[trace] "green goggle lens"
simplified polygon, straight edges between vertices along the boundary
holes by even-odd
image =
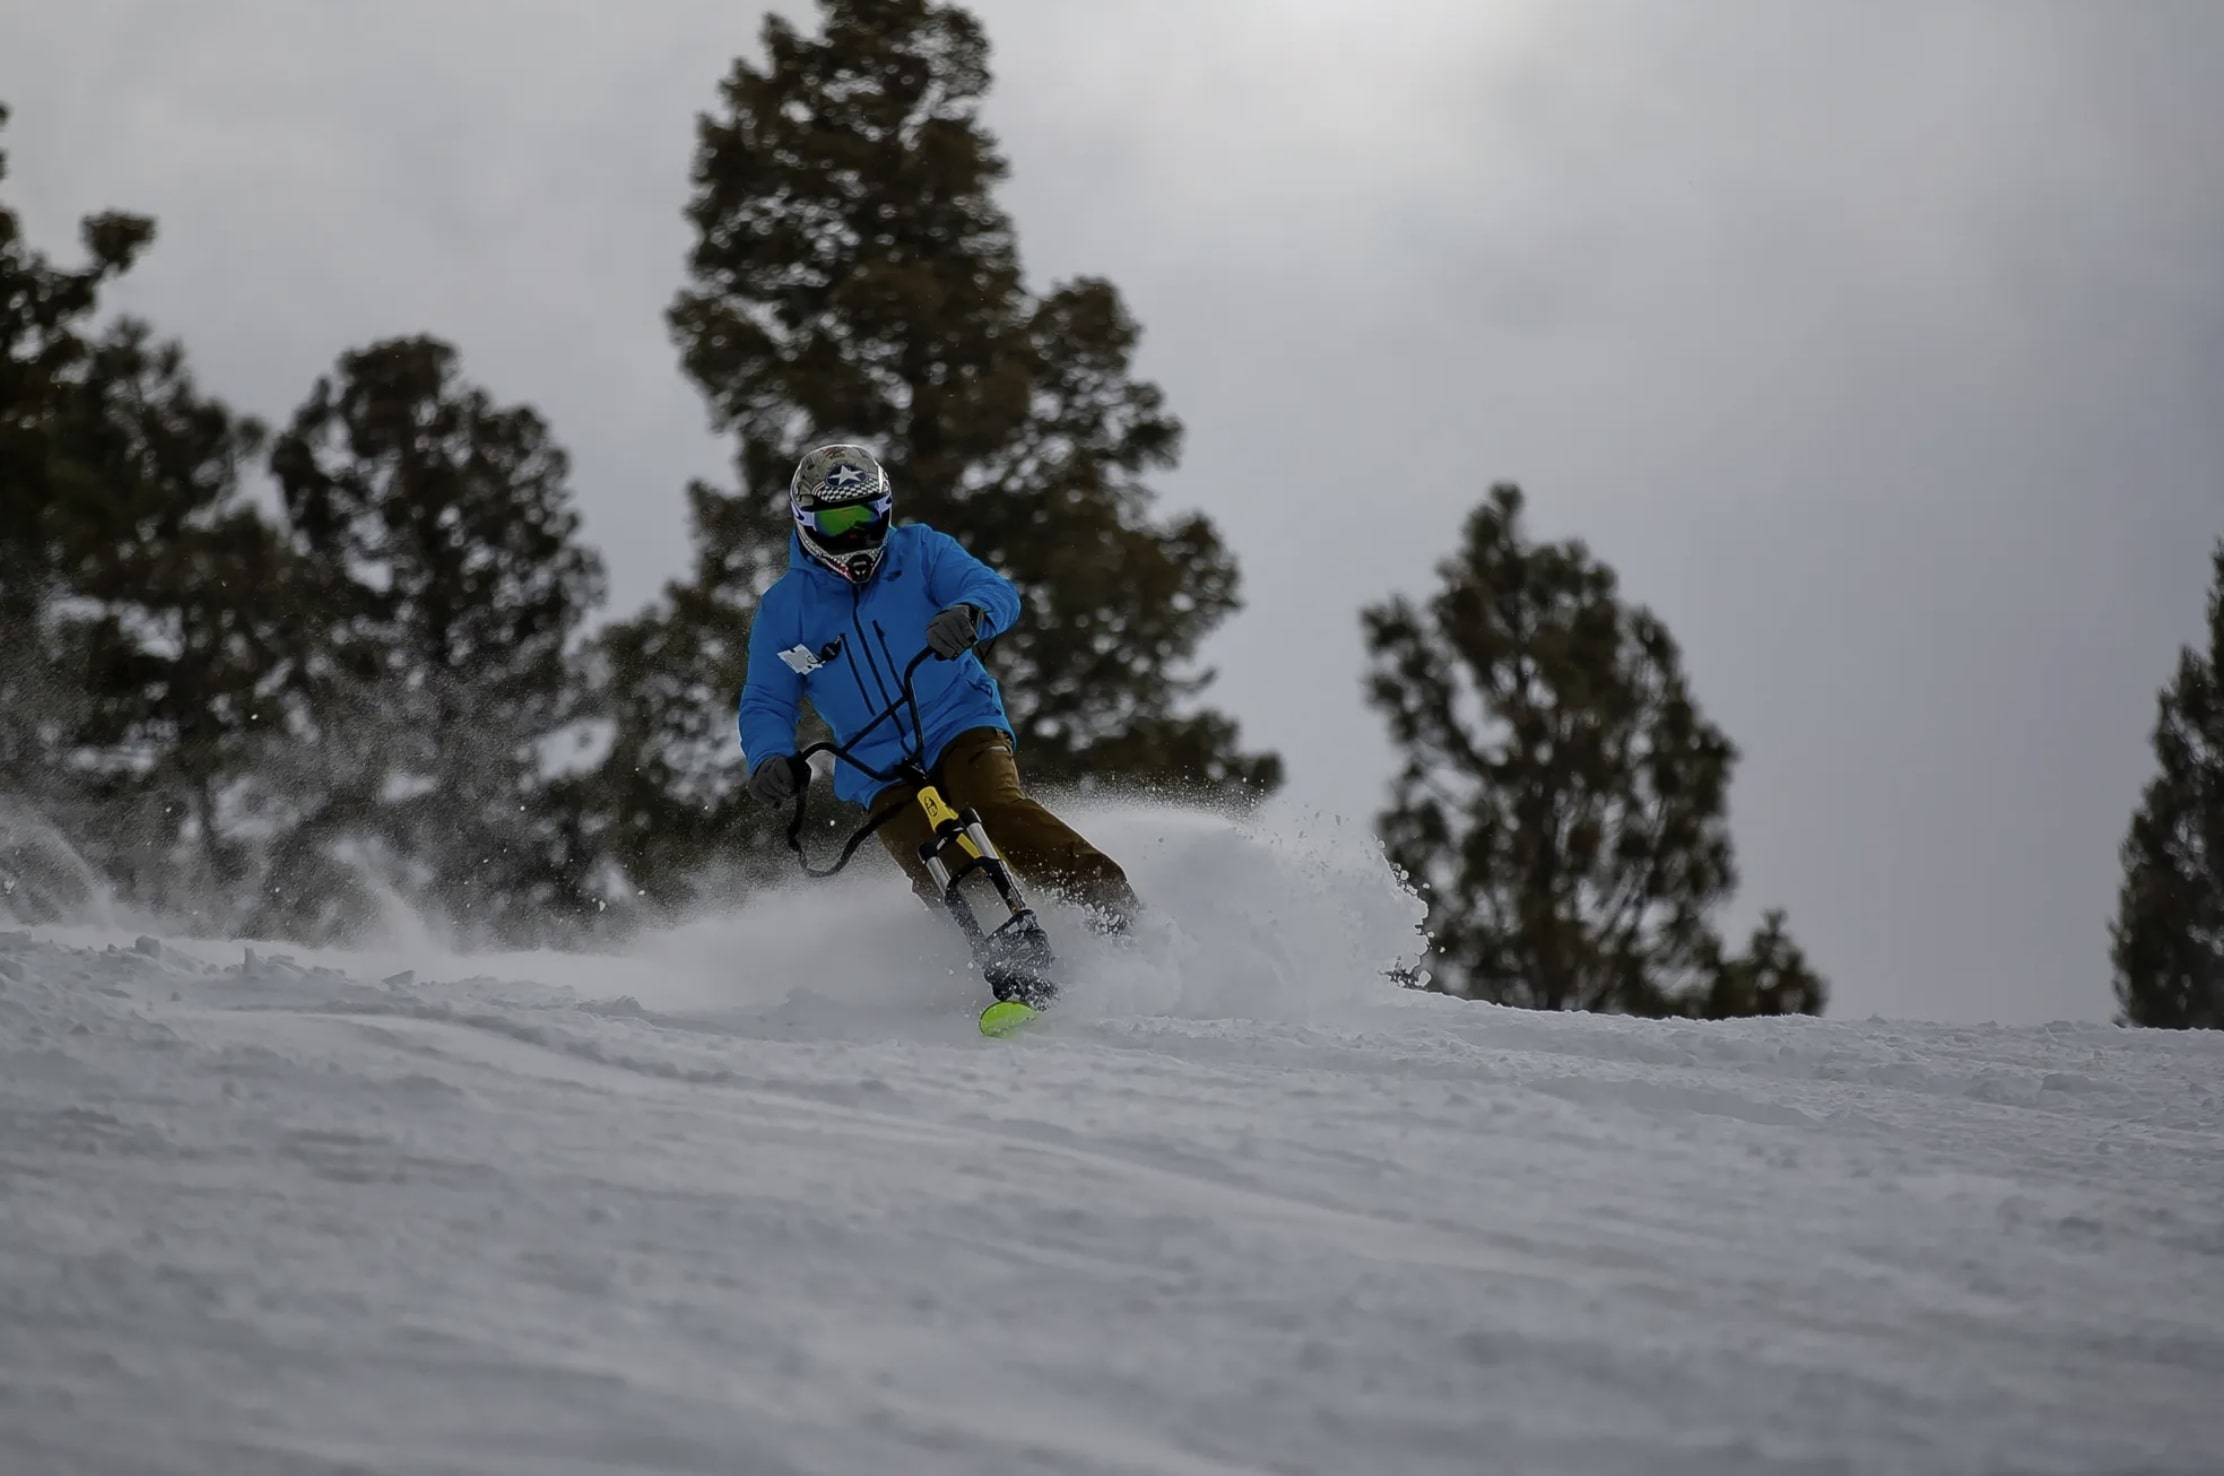
[[[819,532],[829,536],[839,536],[864,528],[878,520],[881,515],[879,509],[872,503],[860,503],[818,510],[813,515],[814,526]]]

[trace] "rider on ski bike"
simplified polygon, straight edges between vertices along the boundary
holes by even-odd
[[[1015,624],[1022,604],[1014,586],[944,533],[918,522],[892,526],[892,487],[881,465],[859,445],[832,443],[805,454],[790,480],[792,525],[789,568],[762,596],[752,627],[747,675],[739,706],[739,741],[751,768],[748,789],[767,806],[789,805],[811,777],[796,753],[795,735],[804,696],[861,765],[892,773],[915,736],[903,709],[902,674],[911,656],[926,647],[938,658],[919,665],[913,680],[928,776],[953,808],[975,810],[1013,870],[1082,906],[1101,931],[1124,932],[1140,906],[1122,868],[1024,791],[1014,757],[1016,742],[997,684],[972,648]],[[930,907],[941,900],[919,854],[931,833],[907,783],[875,781],[854,764],[835,766],[836,796],[867,807],[883,844]]]

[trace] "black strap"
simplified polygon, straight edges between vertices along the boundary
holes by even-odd
[[[868,820],[848,837],[836,862],[829,868],[821,869],[813,867],[804,851],[801,839],[809,793],[806,786],[798,791],[791,820],[786,833],[787,844],[795,852],[806,875],[816,879],[824,879],[839,874],[851,861],[864,842],[896,817],[905,806],[901,804],[889,806]]]

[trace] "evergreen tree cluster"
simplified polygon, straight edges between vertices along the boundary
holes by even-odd
[[[572,814],[555,804],[544,748],[581,715],[574,643],[603,594],[599,558],[579,544],[564,455],[538,417],[462,380],[454,349],[430,337],[397,338],[344,354],[280,432],[235,412],[197,386],[182,346],[128,315],[96,323],[100,295],[154,239],[151,220],[115,213],[83,222],[84,267],[62,268],[29,247],[15,212],[0,201],[0,654],[0,905],[17,918],[58,914],[102,891],[211,929],[315,941],[345,937],[395,899],[451,917],[467,938],[519,937],[551,910],[581,912],[593,879]],[[258,472],[276,488],[275,517],[249,491]]]
[[[83,223],[84,266],[60,266],[32,249],[0,196],[0,776],[0,912],[57,916],[102,891],[216,931],[317,941],[346,939],[394,905],[443,918],[472,943],[587,935],[729,897],[780,864],[779,821],[745,801],[733,721],[755,601],[787,564],[786,480],[801,451],[832,439],[870,442],[900,480],[901,513],[950,530],[1020,585],[1030,617],[991,650],[1037,783],[1139,785],[1248,804],[1280,783],[1278,758],[1242,748],[1235,723],[1198,701],[1213,675],[1194,661],[1202,640],[1239,605],[1237,565],[1207,518],[1157,514],[1147,476],[1175,464],[1181,432],[1157,388],[1130,373],[1140,328],[1101,278],[1027,288],[1011,224],[991,194],[1006,170],[977,113],[989,80],[986,39],[969,13],[922,0],[831,0],[816,36],[769,17],[763,66],[737,60],[699,131],[689,216],[698,238],[668,318],[682,365],[736,445],[736,487],[690,486],[694,569],[634,617],[597,625],[606,590],[600,557],[582,542],[567,455],[540,416],[469,381],[453,345],[419,333],[344,351],[280,428],[235,412],[196,385],[183,347],[127,316],[103,322],[100,296],[154,240],[152,220],[113,213]]]
[[[729,897],[785,866],[777,818],[748,803],[732,723],[756,600],[788,564],[786,481],[800,451],[832,439],[870,443],[899,479],[900,513],[942,526],[1020,585],[1029,617],[990,650],[1037,783],[1150,788],[1240,806],[1276,789],[1281,766],[1208,705],[1200,647],[1241,601],[1237,563],[1207,517],[1158,510],[1148,481],[1177,462],[1183,427],[1132,366],[1140,329],[1110,282],[1088,277],[1031,288],[997,191],[1007,167],[978,115],[991,75],[982,27],[961,7],[922,0],[822,0],[815,32],[769,16],[761,60],[736,60],[698,124],[686,215],[695,237],[666,320],[681,366],[734,446],[731,485],[686,487],[694,558],[644,610],[606,621],[602,563],[581,537],[569,462],[548,423],[469,380],[453,345],[416,333],[342,351],[281,426],[233,411],[196,385],[183,347],[100,302],[155,238],[151,220],[117,213],[84,221],[79,267],[35,253],[0,195],[0,912],[59,914],[97,887],[233,935],[342,940],[396,903],[444,917],[473,942],[583,937]],[[1702,1016],[1821,1012],[1828,992],[1775,910],[1735,953],[1716,924],[1738,881],[1725,813],[1736,748],[1698,709],[1672,636],[1582,544],[1531,541],[1516,487],[1483,495],[1427,600],[1391,599],[1358,612],[1371,657],[1365,687],[1404,756],[1380,835],[1430,905],[1430,988],[1527,1007]],[[2127,890],[2118,968],[2166,983],[2123,987],[2196,1023],[2215,1023],[2224,784],[2185,777],[2219,762],[2221,625],[2208,666],[2181,676],[2165,769],[2131,845],[2145,870]],[[2177,918],[2202,894],[2197,947]]]

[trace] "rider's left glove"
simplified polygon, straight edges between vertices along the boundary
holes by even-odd
[[[945,660],[955,659],[977,643],[980,611],[970,604],[960,603],[943,609],[930,620],[926,629],[926,642],[937,656]]]

